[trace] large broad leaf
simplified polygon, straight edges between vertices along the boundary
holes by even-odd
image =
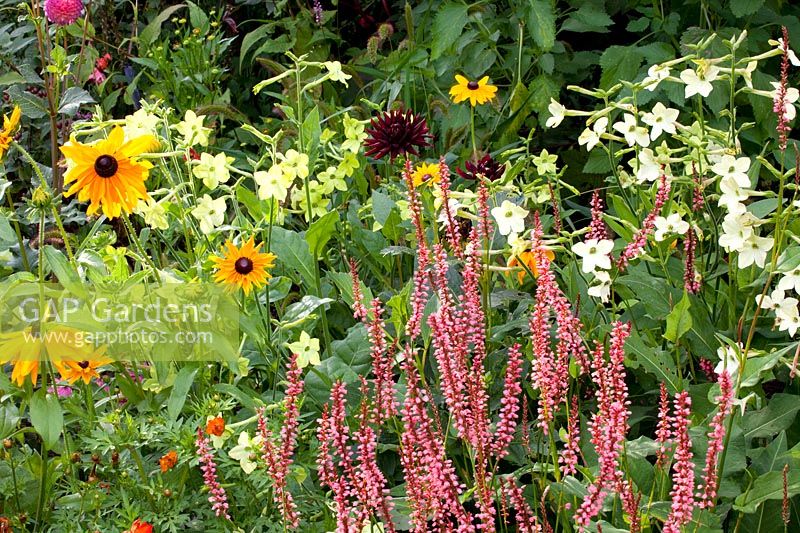
[[[314,257],[319,258],[324,247],[335,233],[337,223],[339,220],[339,215],[337,211],[331,211],[313,222],[305,234],[305,238],[308,243]]]
[[[87,297],[87,291],[73,267],[62,253],[54,247],[47,245],[43,251],[48,265],[57,278],[59,283],[71,293],[85,300]]]
[[[171,392],[167,402],[167,410],[169,417],[173,421],[177,419],[181,412],[186,401],[187,397],[195,378],[198,368],[183,367],[178,373]]]
[[[770,437],[789,427],[793,422],[800,407],[800,399],[797,395],[785,394],[775,394],[765,408],[745,415],[742,425],[746,439],[765,437]]]
[[[659,348],[646,345],[645,341],[636,333],[632,333],[626,343],[627,352],[631,358],[630,366],[633,368],[641,367],[648,372],[656,376],[659,382],[663,382],[667,387],[671,394],[675,394],[681,390],[680,384],[674,360],[670,356],[670,354]]]
[[[529,0],[530,4],[529,6],[527,23],[529,32],[537,46],[543,51],[549,51],[554,46],[556,33],[555,22],[555,15],[553,5],[550,0]]]
[[[298,272],[309,287],[315,287],[315,276],[313,268],[313,259],[307,242],[300,233],[274,226],[271,243],[272,252],[276,254],[278,263]]]
[[[690,312],[691,302],[688,293],[684,293],[683,297],[667,316],[666,325],[666,330],[663,336],[667,339],[674,343],[692,328],[692,317]]]
[[[747,16],[755,14],[764,4],[766,0],[731,0],[730,5],[731,11],[737,18],[741,18]]]
[[[20,419],[17,407],[12,404],[0,405],[0,439],[5,439],[15,432],[18,423]]]
[[[439,57],[453,45],[461,34],[468,20],[468,6],[465,4],[447,3],[438,11],[433,23],[433,32],[431,38],[431,59],[433,60]]]
[[[139,34],[139,40],[140,48],[144,48],[150,45],[159,37],[161,30],[161,25],[168,19],[178,10],[185,7],[185,4],[178,4],[165,9],[150,22]]]
[[[774,500],[783,499],[784,495],[783,471],[771,471],[757,478],[749,490],[736,498],[734,508],[744,513],[752,513],[756,511],[759,505],[768,500]],[[800,492],[800,472],[791,468],[787,474],[787,485],[786,490],[790,498]]]
[[[633,80],[637,75],[639,70],[639,66],[643,58],[641,53],[636,46],[611,46],[605,50],[600,59],[600,63],[602,70],[600,85],[601,89],[608,89],[617,83],[621,80]]]
[[[334,381],[341,380],[346,383],[352,383],[357,381],[359,375],[366,375],[370,368],[370,346],[364,324],[358,324],[349,330],[345,339],[332,342],[332,354],[310,370],[306,378],[306,392],[321,405],[328,401],[331,386]]]
[[[30,404],[30,413],[31,421],[35,429],[40,436],[47,447],[51,449],[56,445],[60,437],[63,427],[63,412],[60,404],[54,394],[47,394],[43,387],[33,394]]]
[[[94,103],[94,99],[92,97],[86,90],[76,87],[70,87],[65,93],[60,103],[59,109],[59,113],[72,116],[76,113],[82,104]]]

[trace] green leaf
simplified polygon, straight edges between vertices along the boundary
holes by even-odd
[[[0,439],[8,438],[11,434],[15,432],[18,423],[20,419],[17,407],[11,404],[0,405]]]
[[[54,394],[48,394],[44,388],[40,388],[33,395],[30,402],[30,414],[31,422],[37,432],[40,436],[47,447],[51,449],[56,445],[60,437],[63,426],[63,414],[61,406]]]
[[[264,24],[259,26],[257,29],[249,33],[243,38],[239,54],[240,60],[239,66],[240,70],[248,52],[254,45],[262,40],[268,33],[271,29],[269,25]]]
[[[186,4],[177,4],[169,7],[165,9],[150,22],[139,34],[139,46],[140,50],[149,47],[159,37],[161,30],[161,25],[175,13],[179,9],[186,7]]]
[[[768,500],[784,499],[784,492],[783,475],[782,471],[771,471],[757,478],[748,491],[740,495],[736,498],[733,508],[744,513],[751,513],[755,512],[760,504]],[[791,468],[787,474],[787,493],[790,498],[800,492],[800,471]]]
[[[337,224],[339,220],[339,215],[337,211],[331,211],[313,222],[305,234],[305,238],[308,243],[314,257],[319,258],[322,250],[335,233]]]
[[[4,214],[0,214],[0,243],[11,243],[16,242],[16,235],[10,224],[9,224],[7,216]]]
[[[303,123],[302,128],[303,139],[305,140],[305,150],[309,157],[308,169],[313,169],[317,156],[317,151],[319,144],[321,133],[321,125],[319,109],[316,105],[310,113],[306,117]]]
[[[730,5],[731,11],[738,19],[749,15],[755,14],[764,4],[766,0],[731,0]]]
[[[627,339],[626,346],[628,353],[631,357],[631,367],[636,369],[639,365],[646,371],[656,376],[659,382],[663,382],[667,387],[670,393],[674,394],[680,391],[680,383],[674,361],[665,351],[647,345],[644,340],[638,334],[634,333]]]
[[[778,393],[774,395],[767,406],[763,409],[746,414],[742,421],[742,426],[746,439],[769,437],[786,429],[792,424],[800,407],[800,402],[796,395]]]
[[[52,246],[48,245],[43,250],[45,259],[52,272],[57,278],[59,283],[71,293],[85,300],[87,299],[87,292],[77,273],[62,252]]]
[[[18,73],[13,71],[10,71],[0,75],[0,86],[4,86],[16,84],[25,82],[25,78]]]
[[[641,53],[636,46],[611,46],[604,51],[600,59],[600,64],[602,71],[600,82],[600,88],[605,89],[610,88],[621,80],[632,80],[637,76],[643,57]]]
[[[307,242],[300,233],[274,226],[271,243],[272,252],[277,255],[277,262],[298,272],[309,287],[315,287],[315,276],[313,268],[313,259]]]
[[[307,318],[319,307],[333,302],[335,300],[328,298],[321,298],[311,295],[305,295],[301,300],[290,305],[287,309],[281,320],[282,324],[287,325],[295,326],[297,322],[303,321]]]
[[[555,15],[553,6],[550,0],[529,0],[529,8],[527,22],[528,29],[531,36],[538,47],[543,51],[548,51],[552,49],[555,42],[556,29],[555,24]]]
[[[167,402],[167,410],[170,420],[175,421],[181,413],[187,398],[188,393],[194,381],[198,368],[187,367],[182,368],[178,373],[175,379],[172,390]]]
[[[468,6],[464,4],[447,3],[437,13],[434,19],[431,40],[431,60],[435,60],[439,57],[452,46],[461,34],[467,23],[468,17]]]
[[[76,87],[70,87],[65,93],[60,103],[58,112],[62,114],[73,115],[77,112],[81,104],[94,103],[94,100],[86,90]]]
[[[584,2],[577,11],[573,12],[563,24],[561,30],[576,32],[587,32],[608,33],[608,26],[615,24],[610,16],[606,13],[603,3]]]
[[[666,330],[663,336],[667,339],[674,343],[692,328],[692,317],[690,312],[691,304],[688,293],[684,293],[683,297],[667,316],[666,325]]]
[[[191,1],[187,1],[190,13],[190,21],[194,29],[198,29],[204,34],[208,29],[208,25],[209,21],[208,17],[200,7]]]

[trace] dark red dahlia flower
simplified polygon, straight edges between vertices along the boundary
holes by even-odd
[[[431,136],[425,119],[417,115],[410,110],[392,110],[372,119],[370,126],[366,131],[368,137],[365,141],[366,155],[379,159],[388,154],[393,161],[395,157],[408,153],[419,156],[418,148],[422,148],[430,145]]]
[[[465,164],[465,169],[457,169],[458,174],[465,179],[478,179],[480,174],[490,181],[494,181],[501,178],[505,169],[504,165],[496,161],[487,153],[478,162],[468,161]]]

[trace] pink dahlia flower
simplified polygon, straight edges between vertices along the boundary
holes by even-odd
[[[65,26],[73,23],[83,14],[83,5],[82,0],[45,0],[44,5],[44,11],[49,21],[55,24]]]

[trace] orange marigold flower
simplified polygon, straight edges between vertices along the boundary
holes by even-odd
[[[128,531],[122,533],[153,533],[153,526],[150,524],[140,519],[135,519]]]
[[[176,451],[172,450],[161,457],[159,461],[160,468],[162,473],[165,473],[173,468],[177,464],[178,458]]]
[[[213,435],[218,437],[222,435],[225,430],[225,423],[224,419],[220,416],[208,420],[206,428],[206,434]]]

